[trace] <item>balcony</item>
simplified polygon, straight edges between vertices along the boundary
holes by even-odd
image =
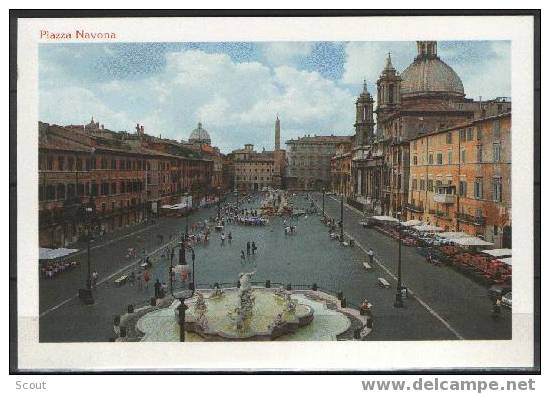
[[[455,195],[453,194],[440,194],[436,193],[433,197],[433,201],[437,203],[448,204],[453,204],[455,201]]]
[[[475,216],[463,213],[458,213],[457,216],[457,220],[462,222],[476,225],[480,226],[485,225],[486,221],[486,217],[480,216]]]
[[[417,213],[422,213],[424,212],[424,208],[422,206],[418,206],[411,204],[405,204],[405,209],[407,209],[409,211]]]

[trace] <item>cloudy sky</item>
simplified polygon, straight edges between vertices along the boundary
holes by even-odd
[[[226,152],[251,142],[258,148],[272,149],[274,122],[277,112],[281,119],[282,141],[305,134],[353,134],[354,102],[362,87],[362,81],[366,78],[371,93],[375,94],[375,84],[389,51],[397,71],[403,71],[416,55],[416,44],[412,42],[308,42],[244,43],[129,43],[107,44],[42,44],[39,49],[39,116],[42,121],[61,125],[87,123],[91,116],[111,130],[133,131],[136,123],[144,124],[147,133],[177,139],[187,139],[199,120],[210,133],[214,145]],[[463,81],[467,98],[493,98],[499,96],[511,96],[510,69],[510,45],[508,41],[438,42],[438,55],[456,71]]]

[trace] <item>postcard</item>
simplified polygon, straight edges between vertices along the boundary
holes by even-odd
[[[533,192],[534,85],[533,16],[516,16],[211,17],[52,18],[19,18],[17,25],[17,219],[17,324],[18,368],[31,371],[164,370],[266,370],[331,371],[510,368],[533,368],[534,346],[534,275],[535,269]]]

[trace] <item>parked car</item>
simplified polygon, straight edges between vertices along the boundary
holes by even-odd
[[[488,293],[489,297],[494,300],[494,299],[503,297],[506,294],[511,292],[511,285],[505,284],[503,285],[494,285],[489,288]]]
[[[512,308],[512,292],[510,291],[503,296],[501,301],[502,305],[507,307]]]

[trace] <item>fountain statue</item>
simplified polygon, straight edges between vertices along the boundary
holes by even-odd
[[[195,301],[194,309],[198,316],[201,317],[206,313],[207,307],[204,297],[202,293],[198,293],[196,303]]]
[[[290,313],[294,313],[296,310],[297,302],[291,298],[290,294],[287,293],[286,297],[285,295],[285,311],[289,312]]]
[[[255,274],[255,271],[247,273],[241,273],[239,274],[240,292],[241,294],[251,288],[250,281],[251,276]]]

